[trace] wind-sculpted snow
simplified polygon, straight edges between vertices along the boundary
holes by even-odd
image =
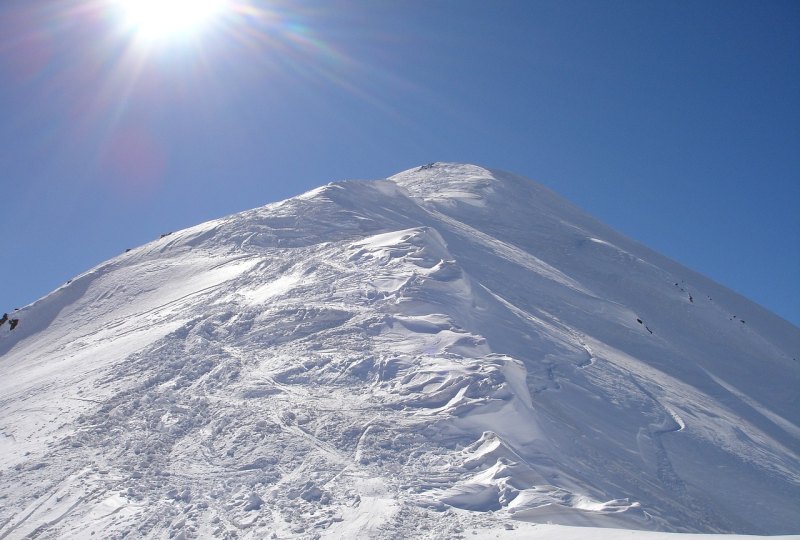
[[[619,537],[596,528],[584,535],[569,526],[712,533],[799,534],[800,476],[800,331],[748,301],[607,228],[532,181],[470,165],[433,164],[378,181],[333,183],[295,198],[176,232],[98,266],[17,313],[21,325],[0,333],[0,538],[540,538]],[[637,538],[668,538],[639,531]]]

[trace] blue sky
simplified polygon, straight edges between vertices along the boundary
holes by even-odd
[[[519,1],[423,0],[230,1],[231,9],[192,35],[142,45],[113,0],[4,0],[0,6],[0,203],[4,227],[0,241],[0,312],[30,303],[91,266],[170,231],[285,198],[333,180],[379,178],[430,161],[469,162],[519,173],[541,182],[618,230],[748,297],[798,325],[800,321],[800,3],[792,1]]]

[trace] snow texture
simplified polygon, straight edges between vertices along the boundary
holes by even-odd
[[[19,327],[0,326],[0,538],[514,538],[674,538],[670,533],[800,534],[800,330],[738,295],[615,232],[529,179],[476,166],[436,163],[378,181],[333,183],[295,198],[176,232],[104,263],[15,314]]]

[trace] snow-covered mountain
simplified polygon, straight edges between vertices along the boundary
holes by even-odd
[[[582,538],[580,530],[543,524],[704,533],[800,534],[800,330],[737,294],[623,236],[528,179],[478,166],[436,163],[377,181],[333,183],[294,198],[171,234],[100,265],[15,314],[18,328],[0,327],[0,538],[452,538],[459,537]],[[619,537],[595,529],[595,538]]]

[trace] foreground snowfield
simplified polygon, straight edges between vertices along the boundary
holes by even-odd
[[[510,174],[468,165],[432,164],[379,181],[333,183],[292,199],[171,234],[98,266],[17,313],[19,328],[0,327],[0,539],[15,538],[595,538],[672,539],[670,532],[762,534],[800,534],[800,330],[736,294],[614,232],[534,182]]]

